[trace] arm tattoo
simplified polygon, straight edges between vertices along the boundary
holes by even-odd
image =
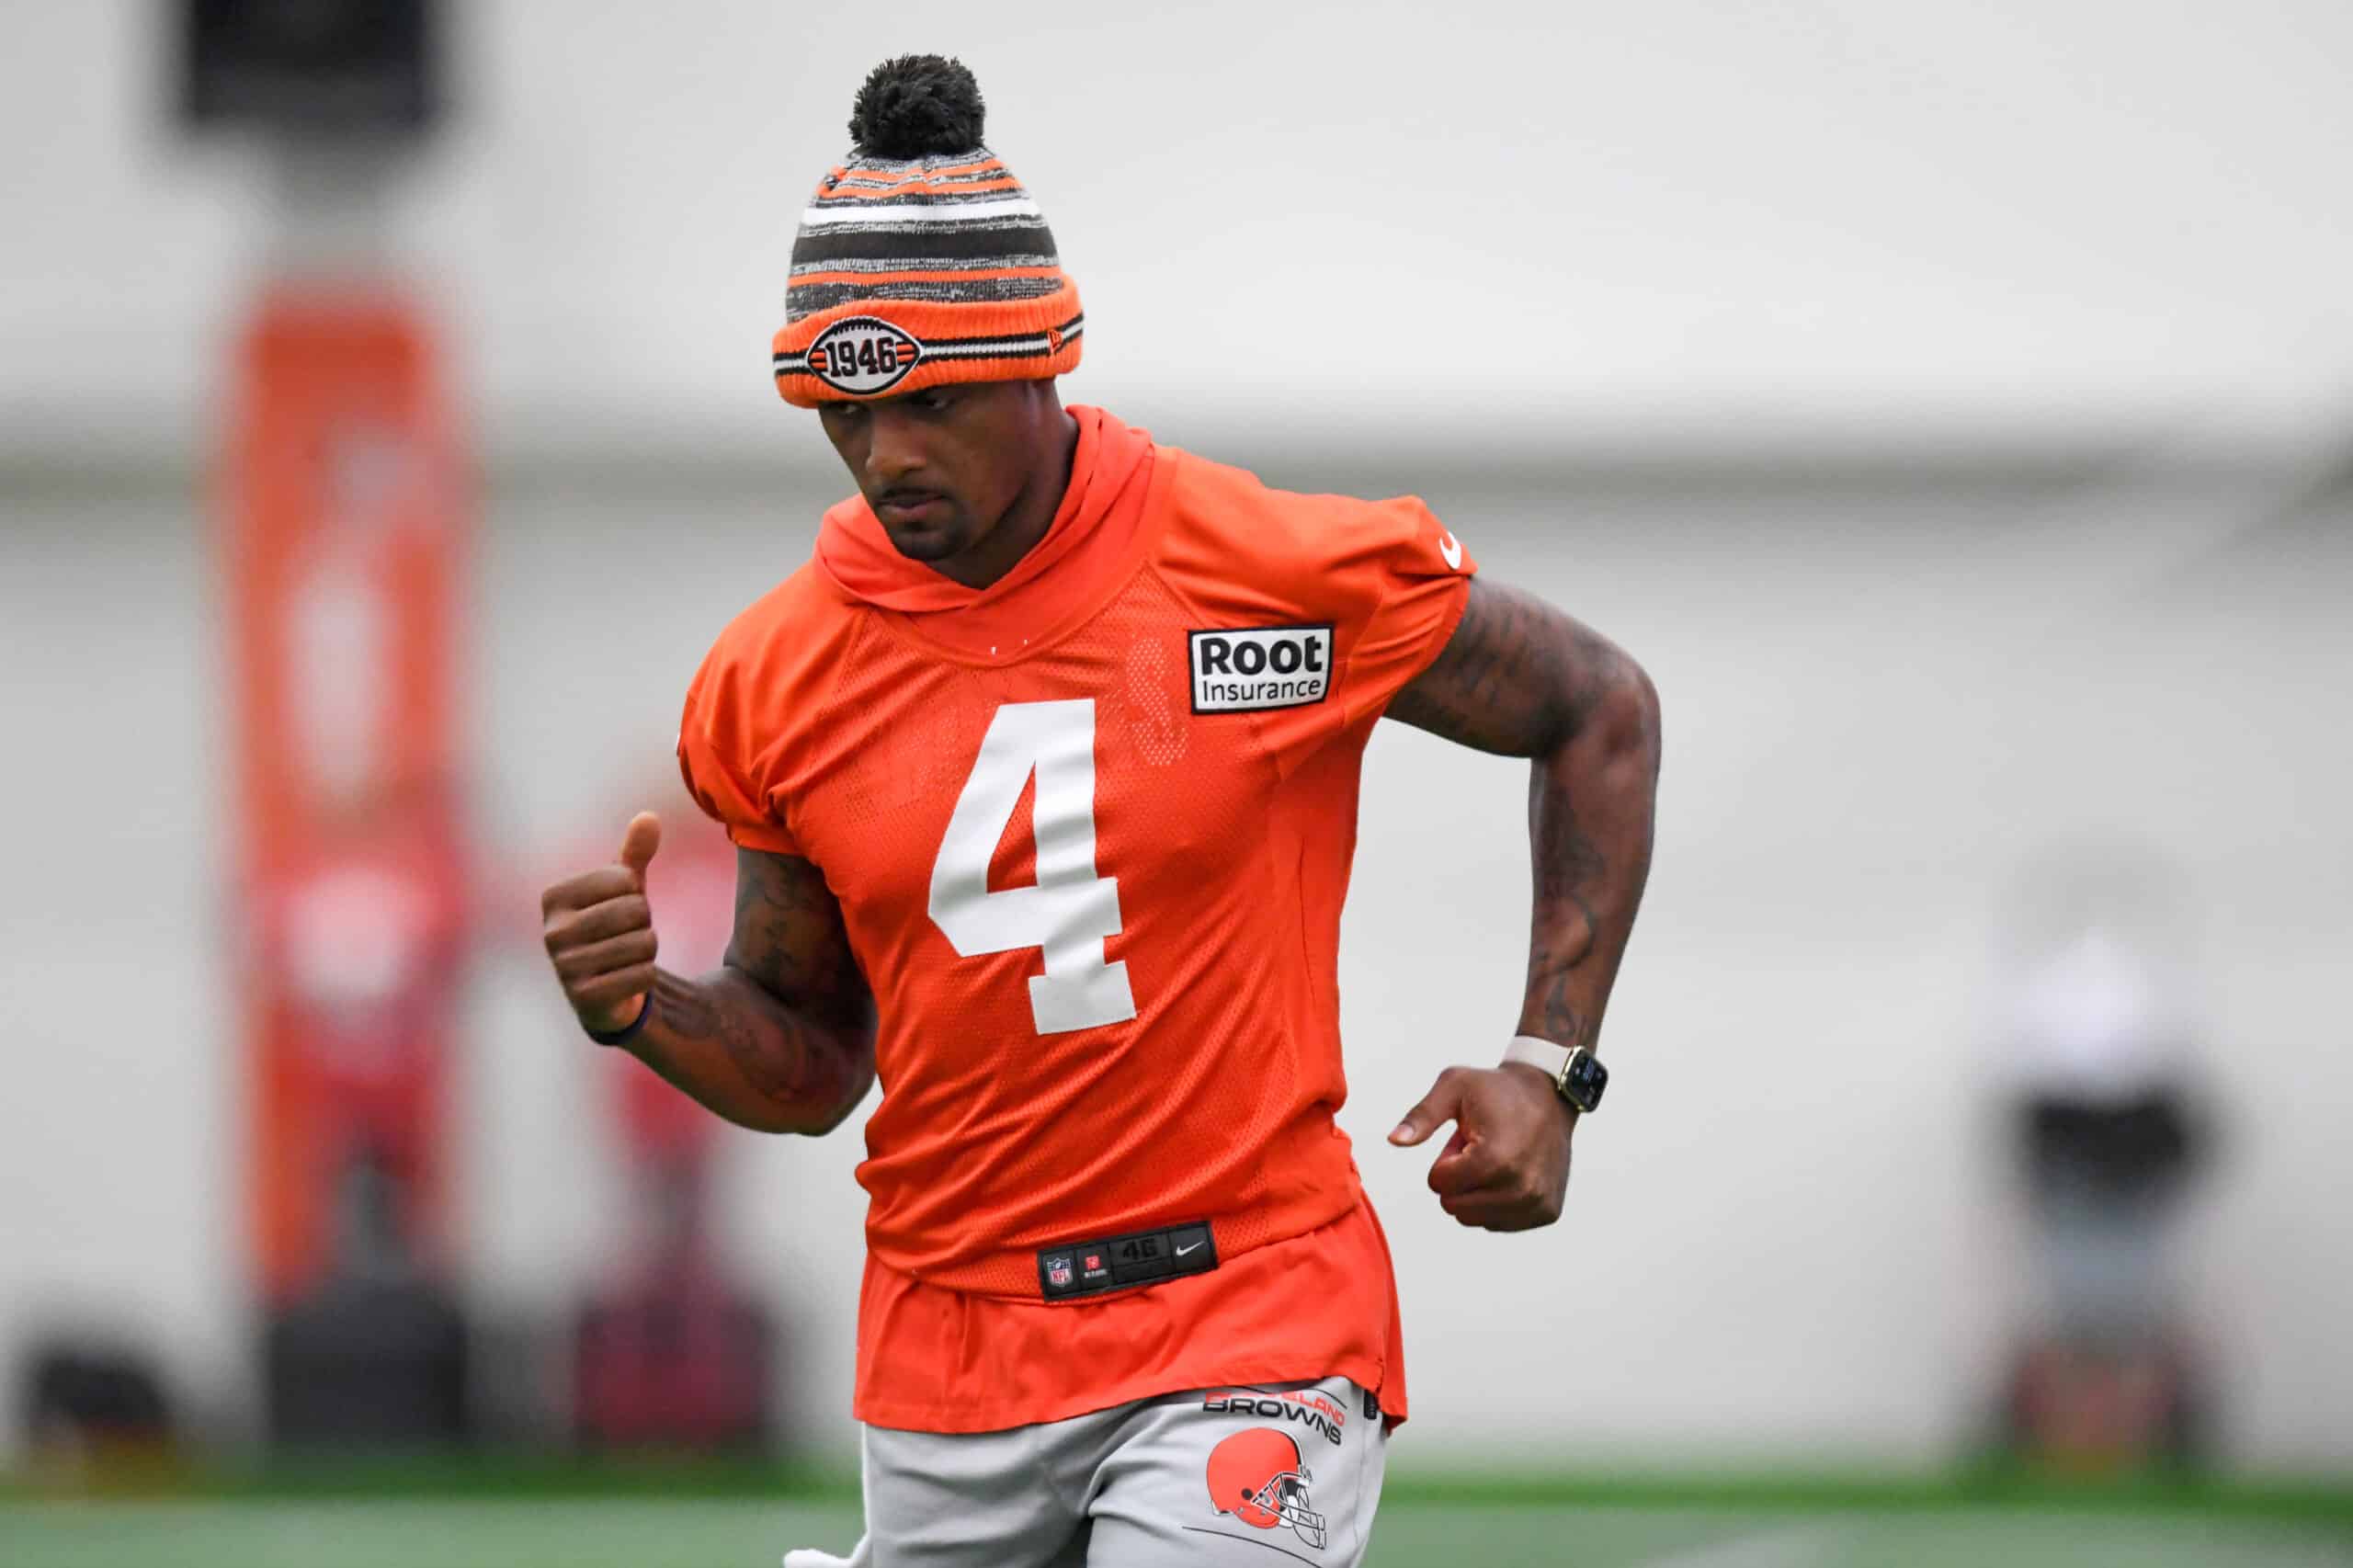
[[[745,1080],[760,1092],[781,1104],[832,1104],[847,1095],[853,1103],[871,1080],[872,998],[851,954],[839,905],[816,866],[802,858],[740,849],[734,928],[722,973],[750,996],[751,1007],[722,1008],[704,1002],[704,1017]]]
[[[770,994],[837,1025],[854,1026],[863,1021],[870,1007],[870,995],[851,955],[841,911],[819,868],[804,858],[739,849],[734,926],[725,962],[729,968],[743,971]]]
[[[1529,804],[1533,893],[1531,946],[1519,1028],[1564,1044],[1592,1046],[1647,874],[1658,754],[1657,700],[1640,667],[1606,638],[1532,597],[1474,578],[1461,621],[1438,658],[1392,701],[1388,716],[1476,750],[1532,759]]]
[[[1598,1022],[1580,1007],[1574,972],[1594,955],[1602,926],[1593,900],[1608,872],[1608,859],[1578,825],[1573,805],[1564,793],[1548,801],[1553,788],[1540,765],[1531,769],[1530,814],[1534,908],[1526,994],[1532,1006],[1540,997],[1543,1028],[1530,1031],[1561,1044],[1590,1046]]]
[[[871,995],[850,951],[841,912],[816,867],[798,858],[740,850],[734,933],[722,968],[693,981],[657,971],[651,1026],[632,1048],[655,1071],[723,1117],[766,1130],[821,1132],[836,1124],[862,1098],[873,1077],[874,1012]]]
[[[1386,715],[1464,745],[1498,755],[1539,758],[1582,730],[1614,687],[1640,674],[1632,661],[1607,639],[1530,595],[1473,578],[1462,619],[1437,659],[1392,699]]]
[[[656,976],[655,999],[660,1022],[680,1038],[716,1043],[747,1085],[777,1107],[814,1111],[847,1108],[862,1095],[868,1082],[865,1052],[816,1021],[773,1001],[750,978],[732,970],[725,970],[694,982],[661,971]]]

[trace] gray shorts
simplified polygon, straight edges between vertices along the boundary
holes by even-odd
[[[1057,1422],[983,1434],[942,1435],[868,1426],[862,1445],[867,1534],[846,1559],[806,1549],[785,1553],[786,1568],[1280,1568],[1280,1557],[1330,1568],[1353,1568],[1362,1561],[1383,1478],[1384,1425],[1370,1397],[1349,1379],[1333,1378],[1315,1382],[1220,1388],[1164,1396]]]

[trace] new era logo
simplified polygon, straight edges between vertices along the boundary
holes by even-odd
[[[1197,631],[1189,632],[1189,658],[1193,711],[1198,714],[1277,710],[1321,702],[1332,685],[1333,627],[1328,625]]]

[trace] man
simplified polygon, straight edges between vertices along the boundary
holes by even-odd
[[[657,969],[642,881],[660,835],[649,813],[630,823],[618,863],[548,891],[547,948],[583,1024],[737,1123],[823,1134],[882,1080],[859,1178],[870,1196],[854,1403],[865,1433],[868,1531],[855,1564],[1122,1565],[1360,1562],[1404,1387],[1391,1259],[1333,1114],[1343,1101],[1336,971],[1362,746],[1383,712],[1478,749],[1529,758],[1535,908],[1528,983],[1506,1065],[1448,1068],[1391,1137],[1409,1146],[1454,1123],[1428,1180],[1460,1222],[1504,1232],[1549,1224],[1561,1211],[1574,1127],[1602,1078],[1590,1052],[1647,872],[1658,748],[1657,700],[1640,669],[1604,639],[1531,598],[1477,581],[1464,546],[1418,503],[1284,494],[1057,397],[1052,378],[1078,364],[1084,317],[1037,206],[983,142],[979,92],[955,62],[912,56],[878,68],[857,99],[853,153],[825,176],[801,222],[774,369],[784,399],[816,411],[860,493],[826,514],[813,560],[727,628],[688,690],[678,750],[689,788],[740,847],[735,935],[723,968],[694,981]]]

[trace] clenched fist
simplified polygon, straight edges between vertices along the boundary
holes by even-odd
[[[657,814],[640,812],[628,824],[617,863],[553,884],[542,895],[544,945],[568,1000],[585,1027],[599,1034],[620,1030],[636,1020],[654,983],[657,943],[645,891],[645,871],[659,847],[662,828]]]
[[[1449,1067],[1390,1136],[1392,1145],[1419,1145],[1449,1120],[1457,1129],[1431,1167],[1427,1182],[1447,1212],[1463,1225],[1495,1231],[1519,1231],[1549,1225],[1560,1217],[1569,1175],[1571,1139],[1576,1117],[1539,1069],[1510,1063],[1493,1069]]]

